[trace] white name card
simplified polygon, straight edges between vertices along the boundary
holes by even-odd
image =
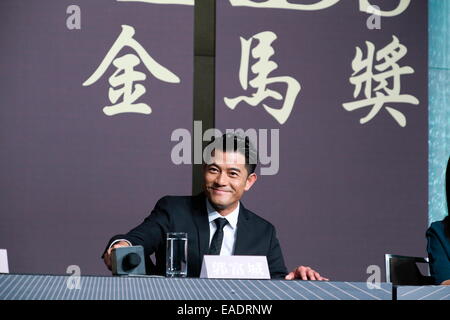
[[[9,273],[8,263],[7,254],[7,250],[5,249],[0,249],[0,273]]]
[[[200,278],[221,279],[271,279],[266,256],[234,256],[204,255],[200,277]]]

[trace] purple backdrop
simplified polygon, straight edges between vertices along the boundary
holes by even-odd
[[[260,128],[280,130],[280,168],[275,176],[262,176],[244,199],[245,206],[276,224],[288,268],[300,264],[311,265],[334,280],[366,280],[366,267],[374,264],[382,267],[384,253],[425,256],[425,231],[427,224],[427,1],[413,1],[404,13],[390,18],[382,18],[380,31],[366,28],[367,14],[358,10],[358,1],[341,1],[329,8],[318,11],[233,7],[228,0],[217,3],[216,122],[218,128]],[[191,166],[174,166],[169,158],[174,143],[169,138],[175,128],[192,128],[193,28],[194,7],[187,6],[116,2],[112,0],[43,1],[3,0],[0,4],[0,38],[2,45],[0,56],[0,207],[0,248],[8,249],[11,273],[65,273],[68,265],[79,265],[83,274],[107,274],[99,256],[109,236],[130,230],[147,215],[159,197],[166,194],[189,194],[191,190]],[[358,122],[371,108],[348,112],[341,104],[363,99],[364,87],[357,98],[352,97],[355,87],[349,82],[357,46],[365,59],[367,52],[365,41],[373,42],[376,52],[392,42],[394,34],[409,51],[398,63],[400,67],[410,66],[415,72],[401,76],[401,93],[412,95],[420,101],[419,105],[390,103],[386,105],[403,112],[408,122],[401,128],[385,107],[366,125]],[[153,109],[150,115],[126,113],[108,117],[103,112],[103,107],[111,104],[108,94],[110,77],[116,70],[111,65],[99,80],[89,86],[81,86],[93,73],[121,33],[122,24],[135,28],[134,39],[160,64],[178,76],[180,83],[168,83],[157,79],[141,64],[135,68],[147,75],[147,80],[139,81],[147,90],[135,103],[146,103]],[[282,102],[268,98],[253,108],[243,101],[233,111],[225,105],[223,97],[249,96],[256,91],[251,87],[244,91],[239,81],[241,53],[240,37],[247,39],[263,31],[273,31],[278,37],[272,44],[275,53],[270,59],[278,64],[269,77],[292,77],[302,86],[287,121],[282,125],[264,110],[262,103],[280,109]],[[74,4],[81,8],[81,30],[68,30],[66,8]],[[398,4],[372,0],[388,12]],[[267,87],[284,95],[287,86],[276,84]],[[125,48],[119,54],[136,53],[130,48]],[[317,1],[305,1],[290,1],[309,5]]]
[[[379,265],[384,275],[384,253],[424,256],[426,243],[424,235],[427,223],[427,1],[413,1],[404,13],[393,17],[381,19],[381,29],[370,30],[365,26],[369,15],[359,11],[358,1],[341,1],[330,8],[318,11],[309,11],[231,6],[230,1],[217,1],[216,124],[219,129],[253,128],[279,129],[280,139],[279,171],[276,175],[262,176],[244,198],[244,205],[275,224],[289,270],[300,264],[314,266],[324,275],[334,280],[365,281],[369,276],[365,269],[370,265]],[[397,62],[400,67],[411,66],[416,72],[401,76],[401,93],[412,95],[420,101],[418,105],[391,102],[385,104],[402,112],[408,121],[402,128],[385,108],[366,124],[360,124],[358,120],[368,114],[370,107],[350,112],[345,110],[341,104],[364,99],[364,85],[358,98],[353,98],[354,86],[348,81],[353,72],[352,63],[358,45],[361,49],[364,60],[367,56],[366,40],[374,43],[375,53],[392,42],[394,34],[407,49],[407,54]],[[232,110],[225,104],[224,97],[251,96],[257,89],[250,86],[245,90],[238,80],[241,61],[241,38],[248,39],[263,31],[273,31],[278,37],[272,44],[275,53],[269,58],[279,66],[268,77],[290,76],[302,85],[290,115],[282,125],[264,109],[262,103],[280,109],[283,102],[268,97],[254,107],[243,101]],[[399,2],[371,1],[386,11],[394,9]],[[287,85],[271,84],[266,87],[286,95]],[[255,56],[250,56],[249,67],[262,68]],[[293,3],[313,4],[319,1],[289,1]],[[248,70],[248,81],[257,76]],[[388,79],[388,86],[392,87],[392,79]],[[259,43],[253,40],[252,49]]]
[[[189,194],[191,190],[191,166],[174,166],[170,160],[170,152],[173,144],[169,139],[174,128],[192,128],[193,20],[193,7],[118,2],[111,0],[42,1],[4,0],[0,2],[0,39],[2,46],[0,57],[0,198],[0,248],[8,249],[10,271],[14,273],[47,273],[64,274],[68,265],[80,265],[82,274],[107,274],[100,256],[110,236],[127,231],[142,221],[152,208],[159,197],[168,194]],[[129,25],[135,29],[134,38],[153,59],[179,77],[181,83],[169,83],[158,80],[142,63],[135,68],[147,76],[147,80],[139,81],[147,90],[135,103],[146,103],[153,109],[151,114],[124,113],[109,117],[103,113],[103,107],[112,104],[108,97],[109,78],[117,69],[111,65],[100,79],[90,86],[81,86],[94,72],[121,33],[121,25]],[[74,4],[81,8],[81,30],[70,30],[66,27],[67,7]],[[130,48],[124,48],[117,57],[136,52]]]

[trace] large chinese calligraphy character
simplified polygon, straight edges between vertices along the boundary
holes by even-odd
[[[142,81],[146,79],[146,75],[134,69],[142,61],[150,73],[159,80],[170,83],[180,83],[180,79],[173,73],[166,68],[155,61],[137,41],[133,38],[135,31],[132,26],[123,25],[121,34],[115,42],[97,69],[83,84],[83,86],[89,86],[96,82],[104,74],[111,64],[117,69],[109,79],[109,83],[111,87],[109,90],[109,99],[114,105],[104,107],[103,111],[106,115],[110,116],[122,113],[132,113],[149,114],[153,111],[146,103],[135,103],[146,91],[145,87],[141,84],[133,84],[137,81]],[[120,57],[116,57],[124,47],[129,47],[134,50],[137,54],[126,54]],[[122,96],[122,102],[118,101]]]
[[[230,0],[230,3],[234,6],[243,6],[259,8],[265,8],[288,9],[292,10],[313,11],[326,9],[334,5],[341,0],[318,0],[317,2],[310,4],[302,4],[289,2],[289,0],[268,0],[264,1],[246,0]],[[399,4],[394,10],[390,11],[382,11],[384,10],[377,11],[377,14],[381,16],[388,17],[396,16],[404,12],[410,4],[411,0],[399,0]],[[368,0],[359,0],[359,8],[361,12],[370,13],[370,9],[372,6]]]
[[[360,119],[360,124],[365,124],[374,118],[380,111],[384,107],[400,126],[405,127],[407,121],[403,113],[394,108],[389,106],[384,106],[388,103],[394,103],[419,104],[419,100],[414,96],[407,94],[401,94],[401,75],[414,74],[414,69],[408,66],[400,67],[397,62],[405,56],[407,52],[407,48],[399,42],[398,38],[393,35],[393,41],[375,54],[375,47],[373,43],[367,41],[367,58],[363,59],[363,54],[360,48],[356,46],[356,55],[352,62],[353,73],[350,79],[350,83],[355,86],[353,97],[357,99],[363,86],[365,99],[361,100],[342,104],[345,110],[350,111],[369,107],[370,111],[366,116]],[[375,64],[375,57],[378,64]]]
[[[262,2],[260,1],[256,2],[253,0],[230,0],[230,3],[234,6],[244,6],[260,8],[275,8],[282,9],[303,10],[308,11],[321,10],[332,6],[341,0],[320,0],[313,4],[305,4],[291,3],[287,0],[269,0]]]
[[[412,0],[400,0],[398,5],[394,10],[390,11],[379,10],[377,6],[376,14],[380,16],[387,17],[391,17],[399,15],[403,13],[408,7],[411,1]],[[359,8],[361,12],[372,13],[373,11],[372,7],[373,8],[374,6],[370,4],[369,0],[359,0]]]
[[[247,90],[248,84],[253,88],[258,90],[250,96],[241,96],[234,98],[224,98],[224,102],[230,109],[234,109],[242,100],[252,106],[257,106],[267,98],[271,98],[282,101],[283,97],[279,92],[269,89],[268,85],[276,83],[282,83],[287,85],[287,89],[282,108],[273,108],[263,104],[264,109],[281,124],[285,123],[289,117],[293,108],[296,98],[301,88],[297,80],[289,76],[269,77],[269,74],[278,68],[276,63],[270,60],[275,51],[272,46],[273,41],[277,38],[276,34],[270,31],[266,31],[257,34],[249,39],[240,38],[242,47],[239,77],[240,83],[243,89]],[[252,57],[258,61],[250,68],[252,73],[256,75],[252,80],[248,81],[248,74],[250,59],[250,50]],[[254,39],[258,41],[257,46],[251,50],[251,45]]]

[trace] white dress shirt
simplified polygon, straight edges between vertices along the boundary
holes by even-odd
[[[210,232],[209,244],[211,244],[212,239],[216,231],[217,227],[214,221],[217,218],[225,218],[228,222],[223,229],[224,235],[221,248],[220,255],[227,256],[233,256],[236,237],[237,225],[240,207],[240,203],[238,201],[238,206],[231,213],[224,217],[219,214],[213,207],[210,203],[208,199],[206,199],[206,204],[208,215],[209,222]]]

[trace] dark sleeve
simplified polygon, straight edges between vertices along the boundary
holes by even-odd
[[[431,276],[434,278],[436,284],[440,284],[444,281],[450,279],[450,262],[448,254],[450,254],[444,249],[449,246],[448,241],[449,241],[446,237],[443,229],[439,228],[436,224],[432,224],[432,226],[428,229],[426,233],[427,241],[427,248],[429,259]]]
[[[274,227],[272,227],[270,246],[269,252],[267,256],[270,274],[272,279],[283,279],[287,274],[287,270],[284,261],[281,248],[278,240],[276,236],[276,232]]]
[[[119,239],[125,239],[131,242],[132,246],[140,245],[144,247],[145,256],[148,256],[154,253],[164,240],[164,236],[170,228],[171,221],[170,220],[170,216],[168,212],[168,201],[167,196],[159,200],[156,204],[150,215],[138,226],[133,229],[126,234],[122,235],[117,235],[111,238],[103,253],[104,254],[109,248],[112,242]]]

